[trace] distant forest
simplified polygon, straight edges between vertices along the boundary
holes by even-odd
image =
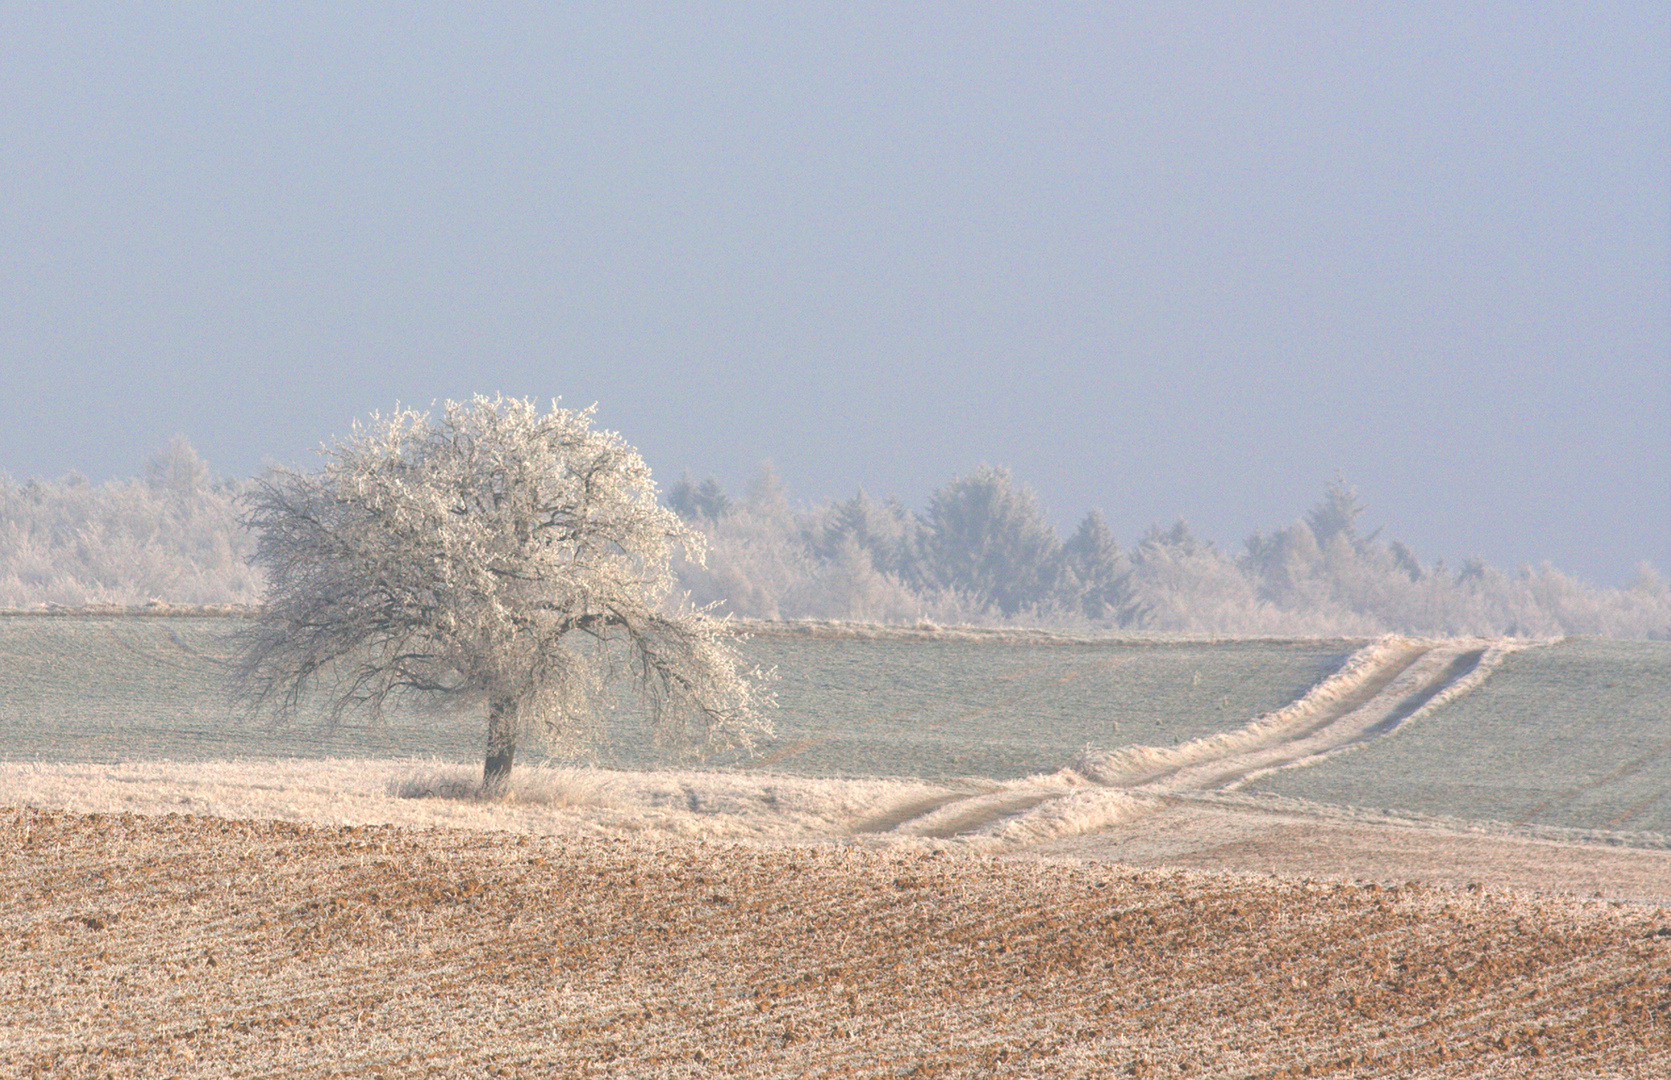
[[[983,466],[938,488],[921,511],[859,492],[849,499],[797,507],[768,465],[734,498],[713,479],[682,478],[664,492],[668,505],[709,537],[707,563],[680,562],[679,579],[695,603],[746,618],[1040,626],[1072,631],[1125,630],[1210,635],[1364,635],[1382,633],[1671,638],[1671,585],[1648,564],[1623,588],[1592,587],[1546,564],[1509,572],[1472,560],[1452,570],[1441,561],[1424,563],[1404,544],[1359,531],[1364,507],[1343,480],[1331,483],[1301,519],[1270,533],[1255,533],[1235,553],[1196,538],[1185,523],[1152,528],[1123,548],[1100,512],[1089,511],[1065,540],[1049,524],[1032,492],[1003,469]],[[142,478],[95,485],[75,474],[53,481],[0,479],[0,606],[260,603],[262,581],[247,559],[254,541],[238,522],[244,481],[216,477],[184,438],[179,437],[152,457]]]
[[[242,481],[216,478],[185,438],[179,436],[150,459],[144,478],[94,485],[75,472],[55,481],[31,479],[18,483],[0,473],[0,608],[43,605],[143,604],[155,600],[179,604],[254,604],[260,601],[262,577],[247,561],[255,542],[239,523]]]

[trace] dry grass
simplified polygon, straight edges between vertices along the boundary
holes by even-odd
[[[1013,859],[831,842],[797,845],[535,835],[9,808],[0,812],[0,1071],[7,1075],[410,1076],[982,1076],[1654,1076],[1671,1069],[1671,917],[1649,906],[1411,885],[1393,887]]]

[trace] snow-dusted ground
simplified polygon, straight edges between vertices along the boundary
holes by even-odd
[[[471,718],[402,713],[381,729],[260,728],[234,718],[219,688],[225,629],[214,620],[14,619],[0,621],[0,759],[0,802],[69,809],[496,829],[552,835],[653,835],[781,842],[817,840],[900,843],[1014,853],[1132,829],[1196,805],[1195,818],[1253,822],[1269,812],[1357,829],[1367,822],[1542,842],[1587,842],[1652,849],[1671,845],[1655,814],[1671,800],[1663,698],[1650,684],[1671,670],[1671,644],[1386,638],[1343,653],[1341,642],[1064,641],[1039,635],[764,633],[748,646],[782,671],[783,737],[760,760],[718,768],[667,769],[618,753],[609,766],[519,765],[512,797],[490,804],[473,798],[479,757]],[[1450,780],[1496,763],[1535,814],[1494,814],[1471,808]],[[1528,746],[1585,746],[1586,751],[1527,764]],[[1634,703],[1603,717],[1581,712],[1587,700]],[[1517,716],[1531,702],[1553,703],[1554,719]],[[1583,688],[1594,667],[1612,678],[1611,687]],[[1226,717],[1249,703],[1264,707],[1233,724]],[[1412,790],[1439,791],[1450,798],[1399,798]],[[1583,809],[1591,819],[1563,820],[1561,807]],[[1611,789],[1627,812],[1606,808]]]
[[[1323,804],[1261,789],[1290,777],[1365,776],[1363,807],[1397,786],[1376,760],[1420,760],[1441,779],[1448,765],[1427,737],[1448,730],[1460,762],[1482,746],[1456,734],[1454,719],[1503,673],[1511,690],[1557,648],[1515,641],[1386,639],[1359,648],[1299,693],[1236,725],[1198,713],[1171,738],[1082,745],[1056,767],[1023,775],[854,776],[789,774],[791,759],[858,743],[837,735],[755,768],[651,769],[519,765],[508,798],[476,799],[480,762],[382,756],[283,756],[282,733],[234,758],[0,761],[0,868],[13,901],[0,932],[10,982],[0,986],[0,1072],[177,1074],[493,1071],[628,1075],[897,1075],[928,1062],[948,1075],[1270,1074],[1306,1065],[1345,1075],[1486,1076],[1662,1075],[1671,1054],[1663,1021],[1671,862],[1666,836]],[[974,708],[926,695],[913,713],[871,721],[879,733],[936,723],[948,746],[1052,704],[1051,686],[1083,694],[1126,659],[1157,674],[1155,700],[1181,701],[1218,676],[1202,644],[1188,679],[1162,675],[1184,653],[1042,652],[1017,665],[1011,653],[978,654],[998,671],[944,674],[988,695]],[[107,670],[0,654],[0,681],[30,669],[60,709],[92,704],[110,757],[126,731],[183,740],[192,729],[152,711],[150,726],[128,724],[90,685],[154,710],[175,679],[185,712],[204,705],[186,692],[203,671],[188,637],[137,640],[115,627],[99,639]],[[1587,788],[1660,775],[1661,758],[1636,751]],[[47,731],[40,695],[4,706]],[[1286,643],[1238,644],[1245,669],[1267,648],[1280,668]],[[1494,754],[1520,745],[1502,724]],[[1626,718],[1652,730],[1648,707]]]
[[[1251,717],[1281,708],[1331,673],[1361,644],[1336,640],[1207,642],[1140,639],[1077,641],[1038,633],[952,630],[931,633],[799,624],[776,632],[760,632],[741,644],[748,663],[776,671],[778,740],[751,767],[810,776],[982,776],[1004,780],[1059,769],[1086,746],[1175,742],[1238,727]],[[238,620],[229,618],[0,617],[0,760],[108,761],[320,757],[478,759],[484,729],[479,716],[450,717],[397,708],[379,728],[352,722],[333,729],[314,715],[278,730],[242,717],[225,694],[225,666]],[[625,710],[594,754],[599,763],[634,769],[659,767]]]
[[[1452,817],[1612,833],[1671,833],[1671,642],[1593,639],[1569,639],[1510,655],[1477,688],[1391,739],[1382,739],[1315,769],[1288,770],[1254,779],[1245,790],[1330,804],[1402,809]]]

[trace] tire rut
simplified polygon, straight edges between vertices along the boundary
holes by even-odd
[[[956,791],[912,800],[903,804],[883,809],[866,818],[853,827],[854,834],[875,834],[895,831],[908,822],[920,819],[950,804],[978,797],[991,792]]]
[[[1386,687],[1429,653],[1429,648],[1407,650],[1392,658],[1367,678],[1361,686],[1325,706],[1314,720],[1290,727],[1286,726],[1273,730],[1261,738],[1250,740],[1241,753],[1250,753],[1292,743],[1311,736],[1362,708],[1385,691]],[[1136,790],[1152,787],[1189,769],[1200,766],[1201,762],[1183,762],[1156,769],[1135,779],[1108,785]]]
[[[1074,787],[1062,784],[1062,778],[1152,799],[1157,807],[1166,795],[1230,790],[1271,771],[1310,763],[1388,735],[1433,704],[1465,691],[1481,680],[1512,645],[1470,639],[1423,641],[1387,639],[1360,652],[1337,673],[1287,708],[1253,721],[1240,730],[1168,748],[1125,748],[1107,757],[1112,764],[1104,771],[1095,760],[1078,764],[1059,775],[1012,782],[1008,790],[948,795],[880,812],[855,831],[945,839],[970,836],[1066,795]]]

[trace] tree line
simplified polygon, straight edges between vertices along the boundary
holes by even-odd
[[[736,496],[713,479],[682,477],[662,490],[662,501],[708,540],[707,560],[677,560],[677,585],[697,603],[743,617],[840,619],[887,623],[1026,623],[1053,627],[1217,634],[1590,634],[1671,638],[1671,587],[1646,564],[1623,588],[1594,587],[1545,564],[1509,571],[1472,560],[1452,568],[1362,525],[1367,510],[1349,486],[1336,479],[1297,520],[1227,549],[1197,537],[1185,522],[1150,527],[1122,545],[1104,514],[1089,510],[1065,539],[1052,527],[1032,490],[1003,469],[984,465],[946,483],[918,510],[859,491],[849,498],[793,506],[784,483],[768,465]],[[153,454],[141,477],[93,484],[75,473],[57,480],[0,478],[0,607],[142,603],[257,604],[264,576],[250,561],[256,537],[239,522],[252,481],[216,476],[183,436]]]
[[[1546,636],[1580,634],[1671,639],[1671,586],[1647,563],[1624,588],[1593,587],[1545,563],[1508,572],[1473,559],[1452,570],[1441,560],[1423,562],[1407,545],[1361,529],[1366,508],[1349,484],[1337,477],[1299,520],[1268,533],[1254,533],[1234,552],[1197,537],[1183,520],[1165,528],[1153,524],[1128,547],[1121,546],[1102,512],[1089,510],[1065,540],[1052,527],[1033,492],[1004,469],[984,465],[936,489],[921,512],[859,491],[852,497],[792,510],[782,481],[767,464],[735,500],[714,480],[684,476],[667,491],[668,505],[709,538],[707,563],[680,565],[680,581],[696,601],[739,616],[773,619],[820,618],[896,623],[918,621],[1023,623],[1072,629],[1110,629],[1220,635],[1459,634]]]
[[[184,436],[178,436],[151,456],[141,477],[95,484],[74,471],[58,480],[29,479],[18,483],[0,472],[0,607],[129,605],[158,600],[182,604],[256,604],[261,599],[262,573],[250,563],[255,537],[240,525],[241,502],[250,482],[215,476]]]

